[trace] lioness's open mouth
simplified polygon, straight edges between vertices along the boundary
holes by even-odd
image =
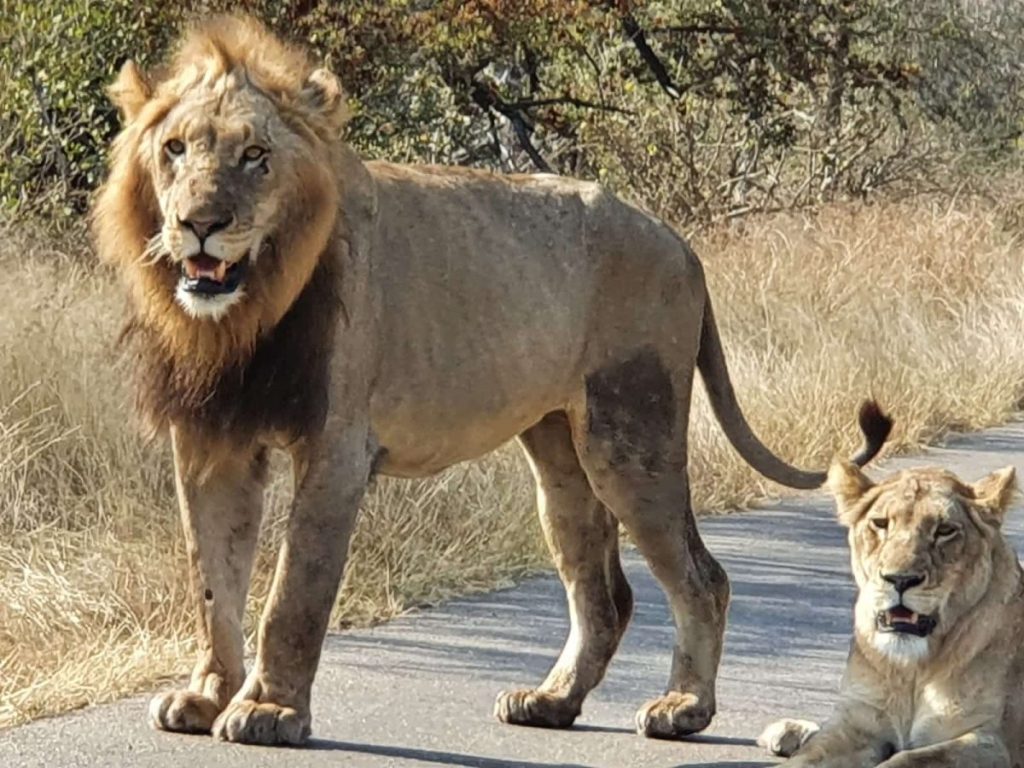
[[[934,629],[937,622],[933,616],[919,614],[902,605],[898,605],[878,613],[876,619],[876,625],[879,631],[914,635],[920,637],[927,637]]]
[[[245,276],[249,256],[244,257],[238,262],[232,263],[201,253],[195,256],[187,258],[182,262],[180,285],[186,292],[205,295],[218,295],[231,293],[238,289]]]

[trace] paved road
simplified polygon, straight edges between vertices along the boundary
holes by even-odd
[[[158,733],[145,726],[146,698],[135,698],[0,733],[0,766],[12,768],[106,766],[188,766],[220,768],[271,766],[466,766],[482,768],[625,767],[755,768],[774,764],[753,745],[761,726],[783,713],[819,718],[828,714],[845,658],[853,596],[843,532],[832,520],[832,506],[822,494],[817,494],[752,513],[702,521],[702,533],[731,576],[734,595],[719,688],[719,714],[709,731],[686,742],[657,742],[635,737],[630,727],[635,707],[660,690],[667,673],[672,634],[664,599],[637,555],[628,556],[627,573],[636,595],[636,616],[604,683],[592,694],[576,727],[562,732],[499,725],[489,714],[499,689],[540,681],[560,647],[567,626],[561,588],[552,577],[536,578],[513,589],[458,601],[371,629],[329,636],[314,691],[314,739],[307,750],[280,750],[213,743],[212,739]],[[961,438],[925,457],[890,462],[878,472],[924,463],[950,467],[970,481],[1008,463],[1024,469],[1024,424]],[[1017,514],[1008,527],[1018,546],[1024,539],[1024,515]]]

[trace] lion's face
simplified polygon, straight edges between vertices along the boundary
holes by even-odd
[[[151,132],[148,143],[154,188],[163,221],[154,246],[181,269],[175,292],[178,303],[193,317],[218,319],[245,296],[245,284],[250,270],[259,268],[259,255],[278,229],[284,201],[297,197],[299,180],[291,171],[302,161],[302,142],[283,121],[272,103],[239,73],[229,73],[210,86],[189,92]]]
[[[994,577],[994,547],[1000,540],[999,528],[1014,487],[1014,470],[1008,467],[973,485],[964,484],[949,472],[935,469],[916,469],[903,472],[875,485],[853,465],[836,463],[829,472],[829,484],[838,501],[841,522],[848,526],[853,572],[859,588],[855,618],[857,634],[890,660],[903,664],[926,659],[985,596]]]
[[[301,50],[288,47],[252,20],[225,17],[209,20],[186,36],[171,64],[156,78],[147,77],[129,60],[110,90],[126,121],[112,150],[109,177],[98,198],[93,221],[101,257],[122,269],[136,302],[137,315],[143,325],[155,330],[176,355],[202,356],[210,360],[235,358],[278,322],[311,277],[334,233],[340,192],[338,161],[346,112],[340,86],[328,71],[314,68]]]

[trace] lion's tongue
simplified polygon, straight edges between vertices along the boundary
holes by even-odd
[[[918,620],[918,614],[903,606],[893,607],[889,612],[890,623],[911,624],[916,624]]]
[[[225,277],[228,265],[225,261],[201,253],[200,255],[186,259],[184,263],[186,274],[191,279],[206,278],[214,280],[218,282],[223,282]]]

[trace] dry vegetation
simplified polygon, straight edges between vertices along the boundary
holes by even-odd
[[[0,439],[0,727],[137,689],[183,669],[190,650],[182,536],[178,533],[166,446],[140,442],[130,419],[124,367],[113,348],[122,305],[109,275],[83,267],[81,240],[50,250],[24,232],[0,231]],[[877,396],[898,419],[897,446],[913,446],[953,429],[979,428],[1007,419],[1024,393],[1024,284],[1020,245],[1006,225],[1010,203],[948,201],[831,207],[815,215],[782,215],[717,229],[694,239],[707,267],[737,386],[749,418],[766,441],[792,459],[813,465],[853,448],[855,403],[868,392]],[[361,624],[386,618],[417,604],[501,584],[545,563],[527,473],[513,447],[481,462],[453,469],[428,482],[381,481],[365,508],[335,618],[337,625]],[[736,507],[777,491],[747,469],[726,445],[701,399],[693,419],[692,468],[697,506],[707,511]],[[253,612],[260,603],[289,490],[282,483],[272,488],[265,543],[257,569]]]

